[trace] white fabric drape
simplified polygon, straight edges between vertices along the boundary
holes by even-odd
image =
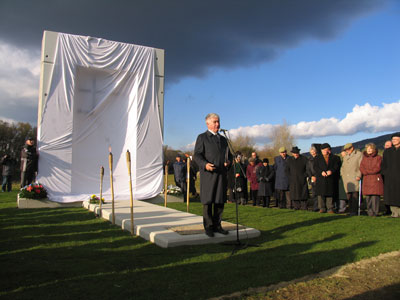
[[[126,160],[126,150],[131,152],[134,198],[139,200],[153,197],[162,191],[163,172],[162,163],[162,147],[163,141],[157,94],[155,90],[155,67],[154,63],[155,49],[136,45],[115,42],[97,38],[78,36],[59,33],[53,73],[50,89],[44,106],[41,123],[38,129],[39,166],[38,181],[44,185],[48,191],[51,200],[59,202],[69,202],[87,200],[91,194],[99,194],[100,178],[100,167],[104,166],[105,171],[103,190],[106,200],[110,199],[110,181],[108,157],[110,146],[114,159],[114,183],[115,199],[129,199],[129,179]]]

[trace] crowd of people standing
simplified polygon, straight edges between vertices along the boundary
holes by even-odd
[[[400,133],[395,133],[385,144],[383,156],[379,155],[375,144],[368,143],[363,152],[355,148],[352,143],[347,143],[342,149],[340,156],[334,155],[329,144],[313,145],[310,149],[310,156],[301,155],[299,147],[293,147],[290,151],[292,155],[288,155],[286,147],[279,148],[279,155],[274,158],[274,163],[271,167],[267,158],[260,160],[255,151],[247,161],[239,151],[235,155],[234,162],[228,172],[228,198],[230,202],[238,201],[239,204],[244,205],[250,203],[255,206],[271,207],[271,198],[275,198],[275,207],[284,209],[306,210],[310,209],[320,213],[346,213],[352,216],[360,213],[360,205],[365,197],[367,215],[374,217],[378,216],[382,196],[387,209],[382,213],[400,218]],[[249,182],[249,191],[247,191],[247,182]]]

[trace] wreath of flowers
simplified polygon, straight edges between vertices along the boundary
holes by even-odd
[[[20,198],[35,199],[43,199],[47,198],[47,192],[45,188],[39,183],[32,183],[34,184],[30,184],[20,189],[19,196]]]

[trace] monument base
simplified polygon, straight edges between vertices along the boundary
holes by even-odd
[[[69,203],[61,203],[52,201],[46,198],[44,199],[36,199],[20,198],[18,194],[17,197],[17,207],[21,209],[25,209],[44,208],[53,208],[74,207],[82,207],[82,201],[75,202]]]

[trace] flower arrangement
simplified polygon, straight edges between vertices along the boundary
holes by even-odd
[[[167,194],[174,195],[178,196],[182,194],[181,188],[173,185],[168,185],[167,190]]]
[[[89,198],[89,203],[94,204],[99,204],[100,202],[100,198],[98,197],[94,194]],[[105,201],[103,197],[101,199],[102,203],[105,203]]]
[[[35,199],[43,199],[47,198],[47,192],[45,188],[41,184],[37,183],[34,183],[21,188],[19,195],[20,198]]]

